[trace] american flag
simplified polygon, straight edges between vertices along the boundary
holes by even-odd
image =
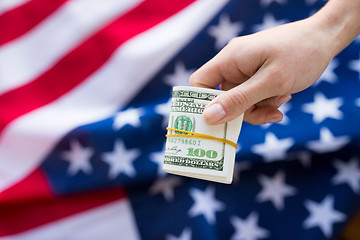
[[[187,85],[190,74],[215,55],[232,38],[308,17],[325,4],[323,0],[183,0],[175,1],[153,0],[0,0],[0,239],[42,240],[65,239],[207,239],[237,239],[246,240],[269,239],[332,239],[337,237],[360,205],[360,127],[360,41],[356,40],[334,58],[324,73],[312,87],[293,96],[292,100],[281,107],[285,117],[280,123],[256,126],[244,123],[239,140],[233,184],[227,185],[165,174],[162,169],[163,154],[172,86]]]

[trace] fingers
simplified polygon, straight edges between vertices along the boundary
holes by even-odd
[[[257,125],[269,123],[273,123],[281,121],[283,117],[283,115],[277,108],[271,107],[255,107],[248,109],[245,113],[244,117],[244,121],[245,121],[254,125]]]
[[[245,111],[244,117],[244,121],[245,121],[254,125],[257,125],[269,123],[273,123],[281,121],[283,117],[283,115],[278,109],[281,105],[287,102],[291,99],[291,95],[281,96],[273,97],[266,99],[252,106]],[[225,116],[227,114],[218,104],[214,104],[214,108],[210,110],[216,112],[216,114],[212,115],[205,111],[204,116],[205,121],[210,124],[215,124],[222,123],[222,121],[217,122],[216,118],[221,118],[221,116]],[[232,114],[236,115],[234,118],[238,116],[235,110]],[[229,120],[224,120],[225,122]]]
[[[291,99],[291,95],[286,95],[284,96],[279,96],[270,98],[262,101],[253,106],[246,111],[244,117],[244,121],[245,121],[254,125],[258,125],[268,123],[273,123],[281,121],[283,117],[283,115],[278,109],[281,105],[285,103]]]
[[[291,98],[291,96],[287,95],[280,97],[274,97],[283,93],[287,86],[279,86],[282,85],[287,85],[278,80],[280,79],[267,74],[270,71],[265,71],[259,70],[253,77],[241,84],[220,95],[216,98],[208,105],[203,114],[205,121],[209,124],[218,124],[230,121],[234,119],[255,105],[256,108],[252,111],[248,111],[245,117],[245,120],[251,123],[257,124],[265,122],[273,122],[282,119],[282,114],[276,109]]]
[[[230,121],[234,119],[239,116],[251,107],[265,99],[275,96],[272,89],[268,85],[264,83],[263,79],[267,79],[261,75],[258,71],[252,78],[237,86],[221,94],[212,101],[206,108],[203,114],[205,121],[209,124],[218,124]]]
[[[198,87],[209,88],[213,89],[217,88],[224,79],[219,68],[216,64],[216,61],[213,59],[206,63],[200,68],[191,75],[189,81],[191,86]]]
[[[236,61],[233,47],[228,45],[220,51],[216,56],[202,66],[196,71],[191,75],[189,80],[191,85],[197,87],[211,88],[214,89],[221,85],[222,90],[228,90],[249,79],[247,75],[240,71]]]
[[[230,121],[245,113],[245,121],[255,124],[280,121],[283,115],[277,109],[280,105],[280,99],[288,101],[291,96],[285,97],[274,97],[279,96],[287,95],[292,86],[286,79],[282,66],[277,64],[270,60],[268,62],[265,54],[259,54],[263,51],[247,51],[241,48],[244,38],[242,38],[227,45],[222,51],[191,75],[190,80],[191,85],[200,87],[211,88],[217,88],[220,84],[222,89],[228,91],[220,95],[209,104],[204,111],[203,116],[205,120],[208,124],[219,124]]]

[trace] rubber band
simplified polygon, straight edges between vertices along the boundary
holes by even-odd
[[[166,137],[195,137],[209,139],[217,140],[224,143],[228,144],[232,146],[236,149],[237,148],[237,144],[232,141],[231,141],[227,139],[219,138],[209,135],[198,133],[182,130],[177,129],[168,127],[167,130],[171,130],[179,132],[187,133],[192,135],[174,134],[167,134]]]

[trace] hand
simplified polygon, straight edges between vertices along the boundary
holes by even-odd
[[[282,120],[282,114],[278,109],[281,105],[289,100],[292,94],[301,91],[313,84],[321,75],[336,53],[331,50],[331,43],[326,33],[317,27],[316,21],[308,17],[308,19],[284,25],[261,32],[246,36],[235,38],[212,59],[191,75],[190,80],[190,85],[209,88],[215,88],[221,85],[222,90],[229,90],[212,101],[204,112],[205,121],[210,124],[217,124],[229,121],[245,112],[244,120],[255,125],[276,122]]]
[[[343,0],[341,1],[330,1],[316,14],[304,20],[287,24],[251,35],[235,38],[217,55],[194,73],[190,78],[190,85],[209,88],[215,88],[220,85],[222,90],[229,90],[220,95],[211,102],[204,111],[204,120],[210,124],[218,124],[227,122],[245,113],[244,120],[253,124],[273,123],[282,120],[282,114],[278,109],[281,105],[290,99],[292,94],[304,90],[315,82],[321,75],[334,56],[344,49],[353,39],[360,34],[360,0]]]

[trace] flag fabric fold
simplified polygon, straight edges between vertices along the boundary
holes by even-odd
[[[324,1],[248,0],[184,0],[173,2],[161,0],[147,0],[105,1],[81,0],[57,1],[31,0],[0,3],[0,239],[246,239],[334,239],[339,235],[360,205],[360,131],[357,127],[360,120],[360,42],[357,38],[331,62],[323,74],[313,86],[298,94],[280,108],[285,117],[280,123],[255,126],[245,123],[239,138],[233,184],[226,185],[167,174],[162,170],[166,129],[169,112],[172,86],[189,85],[188,79],[192,72],[208,61],[233,38],[308,17],[324,5]]]

